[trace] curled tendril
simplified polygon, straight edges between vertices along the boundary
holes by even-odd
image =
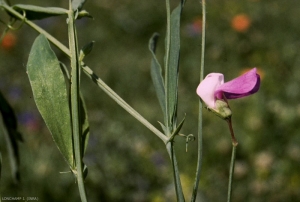
[[[23,25],[25,21],[26,17],[26,13],[27,12],[23,11],[23,16],[21,24],[17,27],[13,27],[13,26],[17,20],[16,18],[11,18],[10,22],[8,23],[5,22],[0,19],[0,22],[4,24],[5,26],[6,24],[6,27],[2,33],[0,37],[0,41],[2,41],[4,37],[9,30],[19,30]]]
[[[0,22],[6,25],[7,29],[5,31],[6,34],[7,30],[19,30],[23,25],[25,21],[26,17],[26,13],[23,9],[23,17],[21,23],[18,27],[13,27],[13,26],[17,20],[16,18],[11,18],[10,22],[8,23],[3,22],[5,21],[0,20]]]
[[[20,25],[19,26],[15,28],[14,26],[13,28],[13,24],[16,22],[16,18],[13,18],[10,24],[7,24],[7,27],[12,30],[19,30],[24,24],[26,17],[26,13],[23,9],[23,17]]]
[[[186,153],[188,150],[188,143],[191,141],[195,141],[196,138],[195,137],[193,134],[190,134],[186,136]]]
[[[186,153],[188,150],[188,143],[192,141],[195,141],[196,138],[195,137],[193,134],[186,135],[182,134],[178,134],[179,136],[187,138],[186,139]]]

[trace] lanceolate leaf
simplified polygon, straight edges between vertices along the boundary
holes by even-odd
[[[151,68],[151,75],[155,90],[161,107],[164,115],[165,115],[166,109],[165,97],[164,80],[163,82],[162,71],[161,66],[158,61],[155,54],[157,41],[159,36],[157,33],[154,33],[149,42],[149,50],[150,50],[152,55]]]
[[[70,166],[70,167],[74,168],[74,162],[72,138],[71,119],[69,104],[65,81],[60,66],[59,62],[55,54],[50,47],[49,43],[44,35],[40,35],[35,41],[33,45],[28,59],[27,70],[35,101],[38,108],[59,149]]]
[[[13,6],[14,9],[23,14],[23,12],[25,12],[26,18],[30,20],[37,20],[54,16],[63,15],[67,15],[68,10],[62,8],[56,7],[42,7],[31,5],[19,4],[17,4]]]
[[[81,141],[82,149],[81,151],[83,152],[82,156],[84,156],[84,153],[86,150],[88,143],[90,132],[89,124],[88,119],[86,106],[83,97],[81,93],[80,95],[80,104],[79,102],[80,110],[80,115],[81,115],[80,119],[82,126],[82,130]]]
[[[164,67],[166,68],[166,98],[168,118],[169,125],[172,126],[172,130],[173,130],[176,124],[177,99],[178,95],[178,80],[179,66],[180,44],[180,20],[181,14],[185,1],[186,0],[181,0],[181,2],[173,11],[171,15],[170,24],[171,28],[170,33],[170,47],[168,67]]]

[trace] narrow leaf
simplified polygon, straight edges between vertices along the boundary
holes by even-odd
[[[93,41],[89,43],[84,46],[83,47],[80,51],[79,61],[80,60],[81,62],[84,58],[86,56],[91,52],[94,46],[95,41]]]
[[[170,128],[173,130],[176,124],[177,101],[178,97],[178,80],[179,66],[180,44],[180,20],[181,14],[185,1],[186,0],[181,0],[181,2],[173,11],[171,15],[170,24],[171,28],[170,33],[170,47],[168,67],[164,67],[166,68],[166,99],[167,107],[166,107],[169,125],[173,127]]]
[[[20,180],[20,174],[19,170],[20,158],[19,154],[18,141],[21,142],[23,141],[21,134],[18,132],[17,127],[17,120],[14,112],[12,108],[8,102],[4,97],[0,91],[0,110],[2,115],[3,123],[5,127],[4,132],[4,134],[6,138],[7,146],[10,162],[13,178],[16,183]]]
[[[173,140],[175,136],[179,133],[184,123],[185,119],[185,116],[183,119],[179,124],[176,129],[175,129],[170,137],[168,142]]]
[[[31,5],[19,4],[17,4],[13,6],[13,10],[14,9],[22,14],[23,14],[24,11],[27,19],[32,20],[38,20],[54,16],[65,15],[67,15],[68,10],[62,8],[56,7],[42,7]]]
[[[165,125],[162,123],[158,121],[158,123],[159,123],[161,127],[164,132],[164,134],[167,134],[167,130]]]
[[[79,104],[80,110],[80,119],[82,127],[81,141],[82,149],[81,151],[83,152],[82,156],[83,156],[86,150],[88,143],[90,133],[89,126],[88,118],[87,113],[87,109],[85,103],[85,102],[81,93],[80,94],[80,100]]]
[[[155,54],[157,41],[159,36],[158,33],[154,33],[149,42],[149,49],[152,55],[151,68],[151,75],[155,90],[161,107],[164,115],[165,115],[166,110],[165,101],[165,94],[164,83],[162,75],[162,70],[161,66],[158,61]]]
[[[73,148],[72,139],[71,119],[66,87],[62,71],[61,71],[59,62],[51,48],[48,41],[44,35],[39,35],[35,41],[31,49],[27,65],[27,70],[35,101],[37,106],[45,122],[52,135],[55,142],[66,160],[73,169],[74,166]]]
[[[168,17],[168,23],[166,39],[165,71],[166,110],[165,119],[165,123],[167,127],[168,131],[168,135],[175,130],[176,133],[176,130],[178,93],[178,82],[179,64],[180,42],[180,21],[181,13],[185,0],[181,0],[181,2],[178,7],[175,8],[170,17]],[[167,149],[172,161],[173,169],[174,173],[175,187],[177,197],[177,201],[181,202],[185,201],[180,180],[179,171],[176,159],[174,146],[172,141],[167,144]],[[169,11],[169,1],[167,9]],[[181,128],[177,128],[178,131]]]

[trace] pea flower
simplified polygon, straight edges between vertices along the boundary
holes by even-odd
[[[224,75],[220,73],[212,73],[208,74],[205,78],[199,85],[197,88],[197,93],[206,105],[210,109],[220,115],[224,118],[231,116],[231,112],[229,107],[226,101],[228,99],[235,99],[244,97],[255,93],[259,90],[260,84],[260,76],[256,72],[256,68],[254,68],[242,75],[230,81],[224,83]]]

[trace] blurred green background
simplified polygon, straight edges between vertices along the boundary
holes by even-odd
[[[265,202],[300,201],[300,136],[299,132],[300,114],[300,53],[300,31],[299,20],[300,6],[298,1],[266,0],[212,0],[207,2],[207,34],[205,62],[205,74],[212,72],[222,72],[225,76],[225,80],[230,80],[253,67],[257,67],[262,79],[261,88],[257,94],[242,99],[229,101],[233,114],[233,126],[239,143],[237,155],[233,196],[233,201]],[[163,144],[160,140],[115,103],[83,74],[82,79],[82,89],[88,109],[91,133],[88,149],[84,160],[89,169],[86,185],[89,201],[175,202],[175,195],[170,161]],[[77,24],[80,47],[94,39],[95,48],[85,61],[103,80],[132,106],[152,123],[159,128],[157,121],[162,121],[162,116],[149,73],[151,56],[148,50],[148,40],[154,32],[159,32],[161,36],[157,53],[159,60],[163,61],[166,18],[164,1],[104,0],[100,1],[87,1],[84,8],[94,16],[94,20],[82,19]],[[31,45],[38,34],[26,25],[17,31],[10,31],[1,43],[0,52],[0,90],[9,101],[15,110],[19,123],[19,130],[23,135],[25,141],[20,145],[21,163],[21,183],[16,185],[12,182],[5,141],[2,134],[0,143],[3,160],[3,167],[0,190],[2,196],[39,197],[39,201],[79,201],[78,188],[71,173],[61,173],[69,170],[55,145],[35,105],[26,72],[26,64]],[[181,131],[185,134],[197,134],[198,97],[195,92],[199,79],[201,31],[201,5],[199,1],[189,0],[186,4],[182,15],[181,34],[181,49],[178,114],[181,119],[186,112],[186,121]],[[231,151],[230,133],[225,122],[206,110],[204,110],[204,125],[203,166],[198,197],[198,201],[226,201],[228,174]],[[196,142],[189,143],[187,154],[185,150],[185,138],[176,137],[176,147],[186,200],[190,198],[196,166],[197,146]],[[67,45],[68,44],[66,19],[62,17],[55,17],[35,22]],[[35,4],[41,6],[54,6],[68,8],[67,1],[15,0],[11,3]],[[54,47],[59,59],[68,64],[67,58]],[[7,20],[5,13],[1,10],[0,19]],[[176,6],[179,1],[172,0],[172,8]],[[0,32],[6,27],[0,23]]]

